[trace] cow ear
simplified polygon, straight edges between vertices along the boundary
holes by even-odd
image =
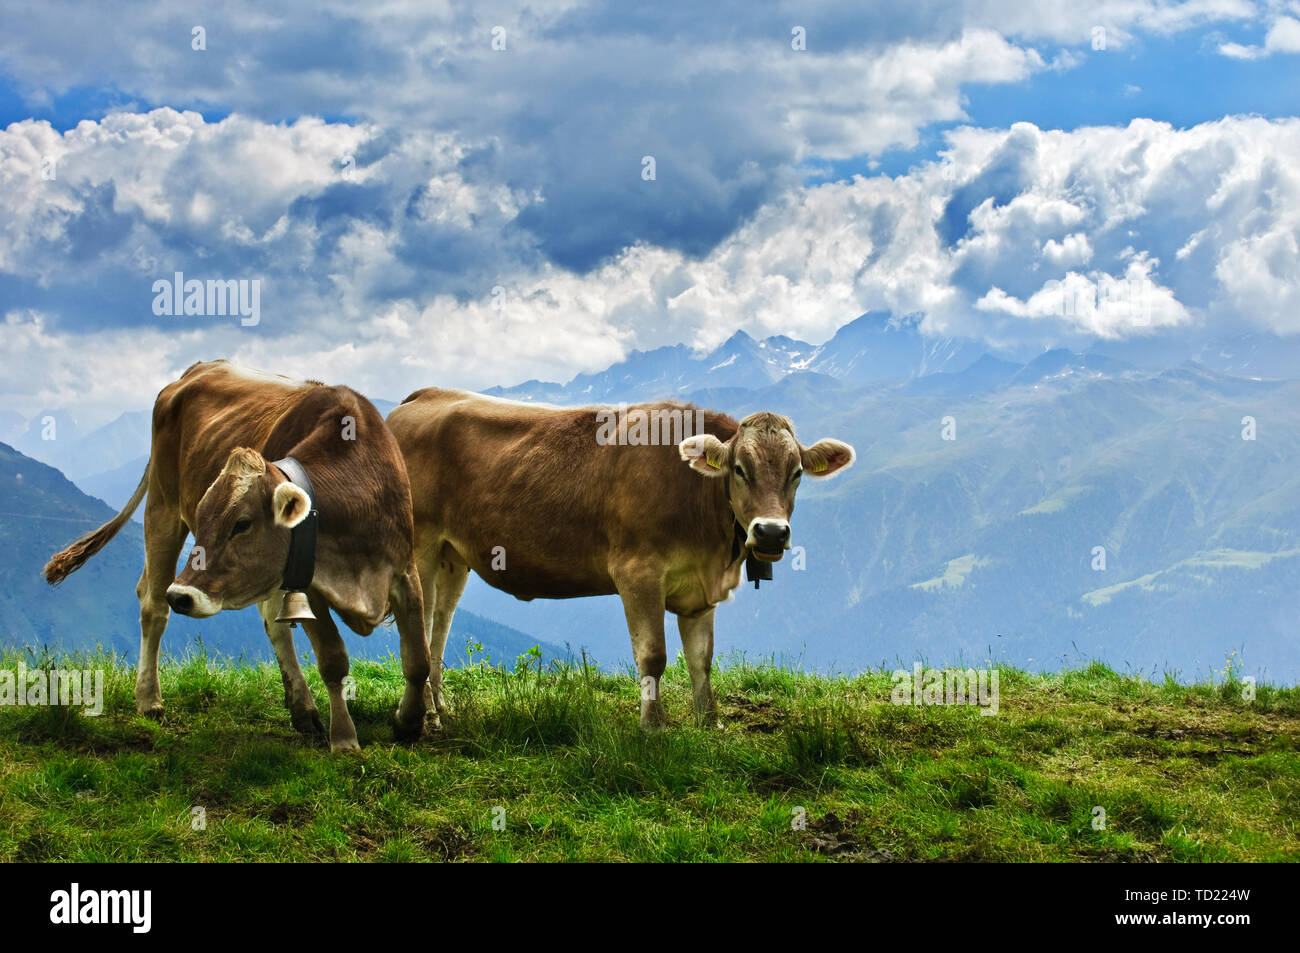
[[[295,484],[285,481],[277,486],[273,495],[273,509],[275,525],[291,529],[300,523],[309,515],[311,502],[306,492]]]
[[[802,449],[801,460],[804,471],[814,477],[828,477],[851,466],[857,457],[853,447],[841,441],[829,438],[825,438],[810,446]]]
[[[719,439],[710,434],[698,434],[682,441],[679,445],[680,457],[689,464],[693,470],[705,475],[714,477],[726,475],[727,448]]]

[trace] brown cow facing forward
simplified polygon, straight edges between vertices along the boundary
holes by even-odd
[[[409,487],[399,449],[372,403],[348,388],[291,380],[220,361],[196,364],[160,392],[154,406],[150,462],[132,498],[113,520],[51,557],[43,572],[48,582],[56,584],[94,555],[122,528],[148,491],[144,517],[145,566],[136,592],[141,606],[141,654],[134,697],[140,713],[158,718],[163,712],[157,665],[160,640],[171,610],[197,618],[257,604],[282,672],[286,704],[298,731],[321,731],[319,715],[296,659],[290,625],[276,622],[292,531],[316,508],[318,524],[314,571],[307,596],[316,621],[304,621],[330,701],[330,745],[335,751],[359,748],[342,689],[350,662],[330,608],[354,631],[366,636],[392,612],[396,620],[407,687],[396,717],[399,734],[417,737],[423,727],[429,658],[423,631],[422,596],[413,555],[413,526]],[[306,472],[313,497],[274,463],[292,457]],[[180,575],[172,578],[188,532],[196,544]]]
[[[609,440],[610,408],[563,408],[507,401],[461,391],[430,388],[413,393],[386,418],[405,458],[411,483],[416,525],[416,547],[432,666],[430,704],[443,712],[442,659],[453,613],[472,569],[493,586],[524,600],[620,594],[642,687],[641,722],[644,728],[664,722],[658,683],[666,664],[664,609],[676,613],[698,717],[709,723],[717,720],[709,673],[714,652],[714,608],[738,586],[745,555],[774,563],[789,546],[791,513],[801,476],[827,477],[851,465],[855,451],[840,440],[824,439],[806,448],[797,442],[790,419],[773,413],[755,413],[741,420],[671,402],[639,405],[624,412],[644,430],[649,418],[652,437],[678,426],[672,439]],[[690,420],[704,424],[683,440],[680,433]]]

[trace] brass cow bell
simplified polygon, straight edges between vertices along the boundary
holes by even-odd
[[[280,623],[289,623],[291,627],[301,621],[315,621],[316,617],[311,610],[306,593],[300,591],[287,591],[284,597],[280,613],[275,622]]]

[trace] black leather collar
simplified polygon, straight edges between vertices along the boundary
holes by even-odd
[[[275,461],[271,464],[280,469],[289,481],[304,490],[310,499],[310,510],[307,517],[291,529],[290,547],[283,576],[281,589],[287,591],[300,591],[305,592],[309,589],[314,573],[318,524],[318,515],[313,485],[306,471],[296,459],[291,456]]]

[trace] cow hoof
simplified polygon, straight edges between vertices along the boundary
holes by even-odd
[[[439,715],[448,714],[448,707],[445,702],[441,688],[435,690],[426,682],[423,696],[426,709],[430,711],[436,711]]]
[[[725,730],[725,726],[715,711],[707,711],[696,715],[696,726],[704,730]]]
[[[640,721],[641,729],[648,731],[660,730],[668,726],[668,719],[664,708],[659,703],[654,703],[643,708]]]
[[[424,717],[424,731],[429,732],[438,732],[442,730],[442,726],[440,714],[437,710],[429,710]]]
[[[160,702],[154,702],[147,705],[138,706],[138,712],[141,716],[157,721],[161,721],[165,713],[165,706]]]
[[[423,733],[426,721],[426,716],[423,712],[418,719],[404,719],[400,711],[395,711],[393,720],[394,726],[394,736],[398,741],[407,742],[417,741]]]
[[[314,708],[308,710],[290,713],[293,727],[298,733],[310,736],[322,736],[326,733],[318,710]]]
[[[362,749],[355,737],[336,739],[331,739],[330,748],[332,753],[349,752],[360,753]]]

